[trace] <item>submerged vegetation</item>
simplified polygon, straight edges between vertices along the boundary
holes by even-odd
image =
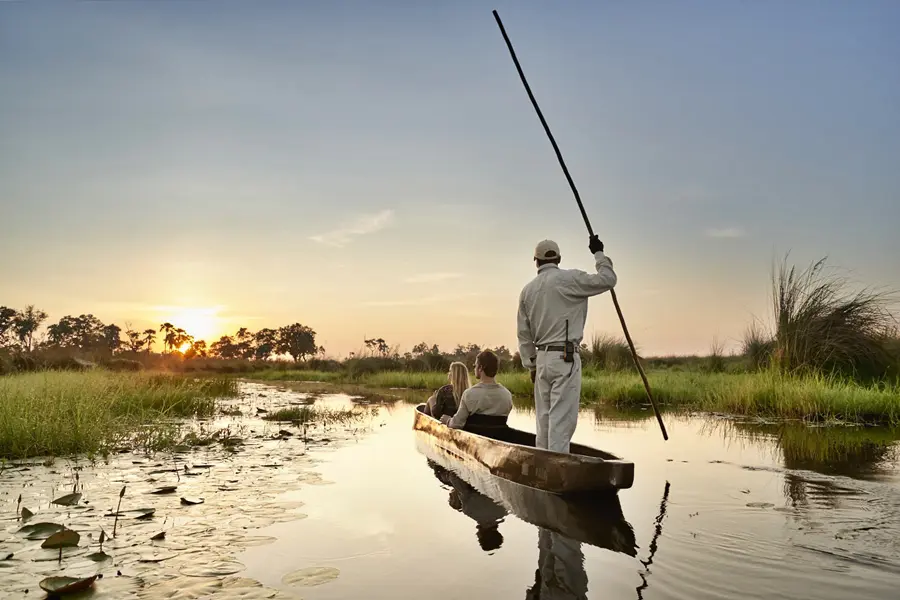
[[[83,453],[93,454],[111,451],[119,446],[134,443],[151,447],[159,440],[166,438],[165,431],[173,426],[168,420],[181,417],[206,416],[213,414],[217,397],[237,394],[238,383],[230,379],[190,378],[170,374],[118,373],[98,370],[89,373],[55,372],[27,373],[0,378],[0,456],[8,458]]]

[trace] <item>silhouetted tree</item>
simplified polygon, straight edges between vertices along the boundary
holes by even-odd
[[[155,342],[156,336],[156,330],[149,328],[143,332],[143,340],[146,347],[146,351],[148,355],[151,352],[153,343]]]
[[[482,348],[477,344],[470,343],[466,345],[458,345],[454,351],[453,356],[468,365],[473,365],[478,354],[481,352]]]
[[[109,349],[111,353],[114,353],[121,347],[122,343],[120,336],[121,332],[121,328],[114,324],[109,324],[104,327],[102,331],[102,337],[105,347]]]
[[[189,344],[193,342],[193,337],[187,333],[183,328],[176,328],[166,335],[166,340],[170,348],[174,348],[175,350],[180,352],[182,347],[186,344]]]
[[[71,316],[64,316],[59,322],[49,325],[47,330],[48,342],[52,345],[62,347],[74,345],[75,333],[75,318]]]
[[[222,336],[219,340],[213,343],[210,347],[210,355],[225,359],[232,359],[238,357],[238,351],[236,346],[230,336]]]
[[[381,355],[382,356],[387,356],[390,351],[390,347],[383,338],[374,338],[370,339],[364,339],[364,343],[368,349]]]
[[[144,344],[144,343],[141,337],[141,333],[133,330],[130,323],[126,322],[126,329],[125,333],[127,340],[123,343],[129,351],[136,353],[140,352]]]
[[[421,357],[425,355],[440,355],[441,353],[438,345],[436,344],[429,346],[426,342],[421,342],[412,347],[411,354],[415,357]]]
[[[159,328],[159,333],[164,333],[164,354],[170,346],[170,342],[174,337],[175,329],[174,325],[168,322],[162,323]]]
[[[280,328],[278,333],[277,352],[284,354],[289,354],[296,362],[307,356],[314,356],[318,350],[315,340],[316,332],[310,328],[299,323],[294,324]]]
[[[13,330],[18,340],[22,347],[26,352],[30,352],[33,348],[34,334],[40,326],[48,317],[47,313],[41,310],[37,309],[32,305],[28,305],[24,311],[17,312],[14,318],[13,326]]]
[[[278,342],[278,331],[271,329],[265,328],[258,331],[255,335],[255,344],[254,355],[257,360],[266,360],[276,351]]]
[[[4,347],[8,346],[12,343],[14,338],[13,334],[14,330],[14,325],[17,311],[11,308],[4,306],[0,306],[0,347]]]
[[[247,328],[243,327],[235,333],[235,344],[237,348],[237,352],[238,356],[247,359],[253,358],[255,354],[253,344],[255,337]]]
[[[184,357],[187,359],[191,359],[196,357],[205,358],[208,354],[206,341],[202,340],[192,341],[190,348],[185,352]]]

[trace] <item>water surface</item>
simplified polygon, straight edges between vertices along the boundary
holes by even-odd
[[[343,447],[318,468],[334,485],[284,494],[284,500],[303,499],[308,520],[277,524],[260,532],[278,539],[268,546],[250,548],[239,555],[248,575],[278,590],[298,589],[281,582],[284,575],[303,568],[328,569],[328,582],[302,588],[302,598],[690,598],[897,598],[900,581],[900,471],[896,468],[897,435],[881,430],[807,428],[799,424],[767,424],[706,417],[666,417],[670,440],[663,441],[654,419],[646,412],[626,415],[583,411],[574,440],[599,447],[636,462],[635,486],[619,493],[617,506],[597,504],[593,517],[564,531],[595,543],[590,544],[533,523],[540,499],[532,498],[523,515],[509,509],[517,493],[495,489],[494,497],[480,493],[457,474],[434,464],[412,428],[414,406],[398,403],[381,413],[384,425],[352,446]],[[511,416],[513,426],[533,430],[533,413],[519,409]],[[580,510],[556,506],[547,513],[567,516]]]
[[[664,442],[651,412],[582,411],[574,440],[615,453],[635,463],[635,484],[612,499],[573,503],[484,476],[444,456],[412,429],[414,405],[333,394],[307,396],[288,384],[243,384],[242,400],[226,403],[227,414],[188,426],[200,433],[190,447],[149,455],[126,451],[97,462],[70,459],[18,461],[0,468],[0,598],[43,598],[36,584],[46,575],[104,575],[88,598],[384,598],[399,599],[606,598],[777,598],[792,599],[897,598],[900,581],[900,478],[897,433],[879,429],[810,427],[701,416],[665,416],[670,439]],[[263,411],[310,404],[335,409],[357,408],[362,418],[346,422],[337,419],[311,427],[262,421]],[[64,549],[62,561],[21,527],[41,521],[62,524],[81,533],[80,547]],[[111,534],[119,491],[126,485],[116,538],[103,545],[109,557],[97,561],[99,533]],[[520,407],[510,416],[513,426],[533,431],[534,413]],[[77,489],[84,496],[73,506],[54,505],[50,501]],[[18,511],[18,496],[35,515],[25,524]],[[178,486],[171,494],[152,494],[163,486]],[[181,498],[203,499],[203,504],[183,504]],[[147,519],[137,518],[146,507],[155,510]]]

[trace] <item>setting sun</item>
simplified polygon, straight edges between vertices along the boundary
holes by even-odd
[[[170,322],[176,327],[183,329],[196,340],[204,340],[211,342],[216,336],[221,334],[222,328],[222,319],[217,316],[219,307],[171,307],[168,312],[162,312],[161,321]],[[178,349],[183,352],[189,348],[191,344],[184,344]]]

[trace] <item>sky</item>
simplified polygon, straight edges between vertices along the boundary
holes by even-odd
[[[313,328],[329,354],[338,357],[361,348],[365,337],[381,337],[403,349],[417,342],[516,346],[517,294],[535,273],[531,256],[536,242],[547,237],[560,243],[564,268],[593,269],[587,233],[567,183],[516,72],[491,11],[497,9],[618,277],[617,294],[633,339],[644,354],[707,353],[715,338],[733,348],[753,318],[768,319],[771,265],[786,255],[800,267],[824,256],[862,285],[900,288],[900,35],[900,3],[892,0],[838,1],[524,2],[308,1],[108,1],[99,2],[0,2],[0,283],[0,306],[38,305],[55,319],[89,312],[104,321],[143,329],[169,320],[208,341],[244,326],[254,330],[300,322]],[[609,296],[591,298],[586,336],[622,333]]]

